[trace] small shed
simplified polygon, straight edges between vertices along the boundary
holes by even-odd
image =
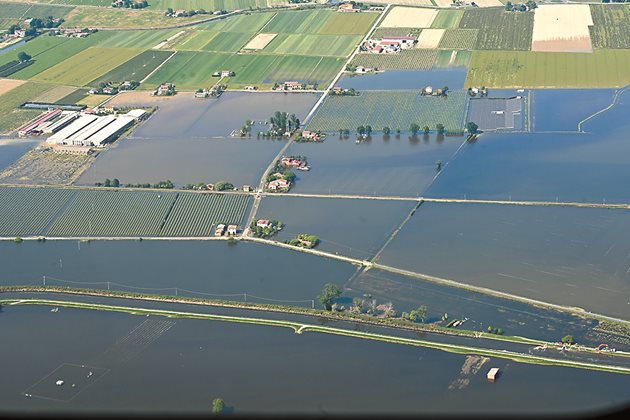
[[[499,374],[499,368],[495,367],[489,370],[487,374],[487,379],[491,382],[493,382],[498,378]]]

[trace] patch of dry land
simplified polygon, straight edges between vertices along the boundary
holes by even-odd
[[[260,33],[246,44],[243,49],[250,50],[262,50],[278,35],[273,33]]]
[[[490,7],[495,7],[504,6],[504,5],[501,1],[497,0],[475,0],[475,4],[477,4],[477,6],[481,8]]]
[[[589,4],[563,4],[561,5],[541,5],[535,10],[532,43],[532,51],[553,52],[593,52],[589,28],[593,23]]]
[[[25,83],[26,83],[26,81],[20,80],[6,79],[0,78],[0,96],[21,85]]]
[[[416,45],[416,48],[436,49],[440,42],[445,31],[444,29],[423,29],[418,38],[418,41]]]
[[[146,106],[150,107],[170,100],[178,96],[154,96],[148,91],[129,91],[120,93],[107,103],[107,106],[116,107],[122,107],[126,106],[133,107],[133,106],[142,107]]]
[[[0,174],[0,182],[11,184],[33,184],[56,185],[68,185],[75,181],[95,160],[95,154],[89,155],[74,155],[58,153],[54,152],[50,146],[42,145],[28,152],[17,161],[5,169]]]
[[[386,16],[380,26],[382,27],[403,28],[429,28],[439,11],[435,9],[404,7],[394,7]]]
[[[435,0],[435,5],[436,3],[437,7],[444,8],[450,8],[452,3],[452,0]]]

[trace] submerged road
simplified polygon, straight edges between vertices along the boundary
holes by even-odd
[[[543,356],[511,350],[487,348],[462,344],[455,344],[370,332],[292,321],[264,318],[258,318],[241,316],[212,314],[200,312],[188,312],[159,309],[112,305],[61,300],[35,299],[3,299],[1,303],[9,305],[39,305],[127,313],[138,315],[147,315],[162,316],[170,318],[186,318],[263,325],[290,328],[297,334],[302,334],[306,332],[314,332],[346,336],[356,338],[429,348],[460,354],[474,354],[512,360],[525,363],[560,366],[604,371],[622,374],[630,374],[630,367]]]

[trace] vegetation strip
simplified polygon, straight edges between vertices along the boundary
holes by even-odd
[[[621,366],[605,365],[544,357],[504,350],[499,350],[444,343],[438,343],[426,340],[406,338],[367,332],[353,331],[340,328],[323,326],[280,320],[198,313],[111,305],[40,299],[7,299],[0,302],[9,305],[41,305],[128,313],[139,315],[154,315],[175,318],[201,319],[292,328],[296,333],[300,334],[306,331],[332,334],[386,342],[432,348],[453,353],[466,354],[476,354],[484,356],[502,358],[525,363],[545,365],[551,365],[605,371],[613,373],[630,374],[630,368]]]

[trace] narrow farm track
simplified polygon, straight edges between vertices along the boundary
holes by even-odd
[[[408,338],[391,335],[345,329],[341,328],[274,319],[221,315],[205,313],[177,311],[79,302],[60,300],[34,299],[5,299],[0,302],[10,306],[21,305],[39,305],[114,312],[127,313],[137,315],[151,315],[164,317],[208,320],[290,328],[297,334],[308,332],[331,334],[363,339],[429,348],[460,354],[476,354],[484,356],[511,360],[524,363],[560,366],[603,371],[621,374],[630,374],[630,367],[607,364],[592,363],[574,360],[546,357],[521,352],[466,345],[446,343],[420,339]]]

